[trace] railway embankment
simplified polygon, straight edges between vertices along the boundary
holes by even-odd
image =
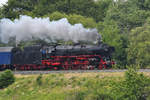
[[[0,100],[97,100],[102,100],[100,99],[107,100],[116,100],[114,99],[122,100],[126,99],[135,100],[139,100],[150,99],[150,73],[148,72],[136,72],[136,71],[131,69],[131,70],[120,72],[94,72],[74,73],[61,73],[41,74],[23,74],[25,75],[19,74],[15,74],[15,78],[16,78],[14,83],[6,88],[0,90]]]

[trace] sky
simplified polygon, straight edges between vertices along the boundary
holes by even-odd
[[[0,0],[0,5],[1,7],[3,3],[4,4],[9,0]]]

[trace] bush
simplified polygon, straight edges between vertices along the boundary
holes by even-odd
[[[135,99],[136,100],[146,100],[147,96],[145,95],[146,93],[145,88],[149,87],[150,86],[149,83],[150,82],[149,77],[148,79],[145,75],[144,77],[144,74],[140,73],[139,75],[136,71],[137,70],[131,69],[129,69],[125,74],[125,88],[128,92],[127,91],[126,96],[128,95],[129,98],[133,98],[131,99],[133,100],[134,97]]]
[[[38,85],[42,85],[42,74],[41,74],[37,77],[36,81]]]
[[[113,97],[115,97],[119,100],[124,100],[122,99],[131,100],[146,100],[146,98],[147,98],[149,94],[149,90],[148,89],[150,86],[149,84],[150,80],[148,77],[147,77],[143,75],[145,74],[139,73],[134,69],[129,69],[129,70],[125,72],[125,80],[121,82],[114,85],[112,94],[114,94]]]
[[[11,70],[7,70],[1,73],[0,74],[0,89],[6,88],[7,87],[13,83],[15,82],[15,78],[14,75]]]

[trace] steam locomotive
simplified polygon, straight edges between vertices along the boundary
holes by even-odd
[[[114,63],[115,62],[111,60],[112,54],[114,51],[114,47],[108,46],[107,44],[101,43],[100,44],[92,45],[82,45],[78,44],[74,45],[48,45],[50,46],[44,45],[34,45],[25,47],[22,49],[18,47],[0,47],[0,70],[8,69],[17,70],[79,70],[77,69],[84,70],[103,69],[111,68],[111,67]]]

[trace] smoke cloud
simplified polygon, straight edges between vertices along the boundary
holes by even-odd
[[[5,18],[0,20],[0,40],[4,43],[8,43],[10,38],[13,37],[15,37],[17,42],[24,41],[29,41],[35,39],[39,39],[44,40],[48,42],[59,40],[70,41],[70,40],[74,42],[84,41],[87,42],[92,42],[94,43],[99,35],[96,29],[88,29],[84,28],[82,24],[79,24],[71,25],[66,18],[63,18],[57,21],[50,21],[49,18],[33,18],[29,16],[27,16],[23,15],[25,16],[20,16],[20,18],[13,21],[10,20]]]

